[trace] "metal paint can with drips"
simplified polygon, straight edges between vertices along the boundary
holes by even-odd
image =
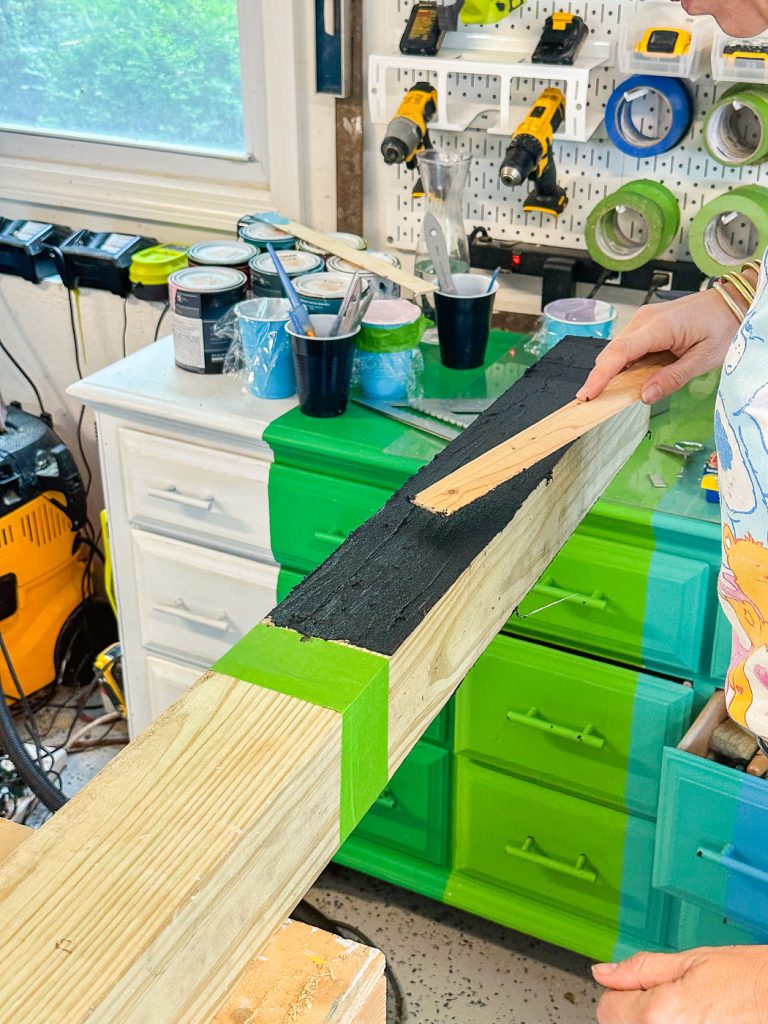
[[[176,365],[188,371],[203,374],[222,374],[224,361],[231,340],[230,333],[222,330],[222,319],[234,305],[247,297],[247,278],[244,272],[227,267],[196,266],[177,271],[169,277],[169,296]]]

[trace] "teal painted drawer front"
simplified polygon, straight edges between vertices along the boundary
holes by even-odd
[[[710,673],[712,677],[719,685],[723,686],[730,664],[732,640],[732,628],[721,608],[717,608],[716,619],[713,637],[713,647]]]
[[[390,497],[390,492],[364,484],[326,477],[313,473],[274,464],[270,467],[269,488],[271,544],[275,561],[292,569],[307,572],[316,568],[341,544],[348,534],[360,526],[379,510]]]
[[[689,721],[693,698],[692,690],[675,683],[529,642],[502,636],[495,638],[460,688],[456,698],[456,751],[508,768],[530,780],[565,790],[614,807],[655,818],[663,747],[681,739]]]
[[[388,786],[356,829],[354,836],[371,840],[383,845],[440,865],[447,864],[449,845],[449,831],[451,787],[451,754],[429,743],[420,742],[412,751],[390,781]]]
[[[768,782],[746,776],[726,767],[682,751],[665,750],[658,824],[654,884],[673,895],[706,908],[736,923],[760,930],[768,920]]]
[[[766,941],[765,932],[761,935],[756,931],[738,925],[718,914],[694,904],[682,901],[674,901],[675,905],[670,920],[670,929],[669,946],[682,950],[710,945],[715,946],[749,944]]]
[[[665,672],[698,672],[704,658],[704,629],[712,572],[707,563],[660,552],[652,554],[629,543],[620,544],[597,537],[577,534],[572,537],[519,608],[520,616],[508,620],[507,631],[540,639],[638,666],[656,667]],[[664,606],[646,606],[647,591],[664,595]]]
[[[459,755],[456,766],[456,805],[454,825],[454,878],[463,874],[494,886],[501,902],[505,892],[536,900],[547,907],[583,918],[617,936],[620,918],[622,931],[644,936],[648,942],[660,939],[665,926],[663,897],[651,889],[654,823],[506,775]],[[625,847],[632,843],[632,872],[624,876]]]

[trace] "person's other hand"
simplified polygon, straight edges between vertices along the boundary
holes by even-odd
[[[599,964],[592,969],[596,981],[608,989],[598,1003],[597,1016],[598,1024],[768,1024],[768,946],[729,946],[696,949],[677,954],[640,953],[619,964]]]
[[[576,397],[584,401],[596,398],[611,380],[626,367],[649,353],[670,351],[678,358],[648,379],[642,391],[642,401],[651,404],[681,388],[694,378],[722,365],[727,351],[737,331],[737,321],[718,293],[711,290],[676,300],[643,306],[623,331],[605,347],[598,357],[594,368]]]

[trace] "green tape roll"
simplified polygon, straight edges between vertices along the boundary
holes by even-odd
[[[768,247],[768,188],[756,185],[749,185],[724,193],[703,206],[692,222],[689,234],[689,246],[694,262],[703,273],[710,276],[721,276],[741,267],[746,261],[761,257]]]
[[[599,202],[589,215],[586,227],[586,244],[592,259],[604,268],[616,271],[628,271],[637,269],[660,256],[671,243],[680,225],[680,212],[678,200],[666,186],[654,181],[642,179],[628,184]],[[628,228],[627,214],[634,215]]]
[[[741,166],[760,163],[768,159],[768,86],[756,85],[737,85],[727,90],[706,115],[703,132],[706,148],[713,158],[726,166]]]

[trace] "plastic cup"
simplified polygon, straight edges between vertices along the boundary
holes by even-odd
[[[461,273],[451,275],[458,294],[452,295],[438,291],[432,296],[435,308],[439,343],[442,364],[453,369],[474,369],[482,366],[485,358],[495,297],[498,290],[498,281],[494,283],[492,290],[488,291],[491,280],[490,276]]]
[[[301,412],[308,416],[320,418],[334,417],[345,413],[350,388],[355,347],[355,341],[359,328],[352,333],[331,338],[327,336],[336,318],[328,314],[311,314],[310,319],[318,337],[312,338],[297,332],[290,322],[286,328],[290,337]]]
[[[235,308],[236,325],[248,370],[251,393],[257,397],[268,399],[283,399],[296,394],[296,381],[290,343],[286,328],[290,306],[288,300],[273,298],[258,298],[239,303]]]
[[[614,306],[601,300],[585,298],[566,298],[549,303],[544,310],[543,340],[542,349],[547,351],[554,347],[559,341],[568,336],[578,336],[611,339],[616,319],[616,311]]]
[[[389,352],[358,351],[358,364],[361,390],[364,397],[372,400],[395,401],[405,398],[412,369],[414,349]]]

